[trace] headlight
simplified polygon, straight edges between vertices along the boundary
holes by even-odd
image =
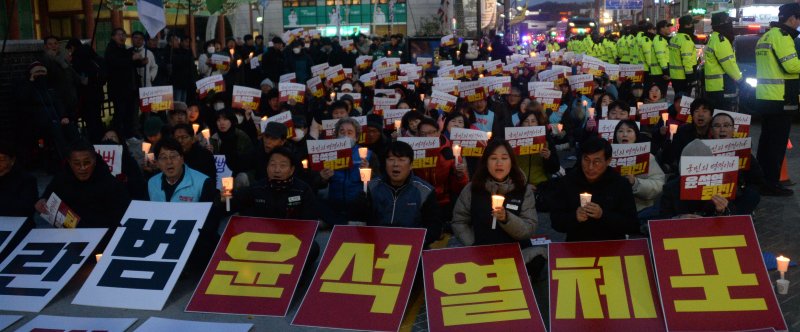
[[[754,88],[757,86],[757,80],[758,79],[750,77],[752,78],[746,78],[745,81],[747,84]]]

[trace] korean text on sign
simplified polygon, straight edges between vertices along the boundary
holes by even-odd
[[[735,330],[739,331],[772,328],[779,331],[787,329],[767,272],[755,230],[750,216],[734,216],[728,217],[658,220],[651,220],[649,224],[652,250],[667,327],[671,330]]]
[[[646,174],[649,172],[650,152],[651,143],[647,142],[642,143],[620,144],[612,144],[612,158],[610,166],[616,170],[622,175],[635,175]]]
[[[546,126],[534,126],[532,127],[509,127],[505,128],[505,138],[514,150],[514,154],[520,156],[526,155],[539,154],[546,146]]]
[[[709,200],[715,195],[719,195],[730,200],[735,198],[737,186],[739,164],[738,157],[723,156],[715,157],[692,157],[682,156],[680,162],[680,199],[685,200]]]
[[[452,128],[451,137],[453,144],[459,144],[462,148],[462,157],[479,157],[483,155],[483,151],[487,143],[488,139],[487,133],[479,130],[458,128]]]
[[[353,162],[352,157],[352,149],[349,143],[349,140],[345,138],[340,139],[318,140],[308,140],[307,145],[309,156],[310,167],[312,170],[319,171],[325,168],[333,170],[345,169],[351,167]]]

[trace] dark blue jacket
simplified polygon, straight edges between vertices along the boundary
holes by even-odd
[[[393,187],[383,176],[368,182],[368,192],[369,216],[367,221],[368,225],[396,227],[427,228],[425,246],[439,239],[442,228],[434,187],[412,173],[404,185],[397,188]]]

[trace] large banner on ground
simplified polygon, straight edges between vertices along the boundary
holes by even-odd
[[[675,331],[740,331],[772,328],[779,331],[788,330],[768,275],[751,216],[733,216],[728,217],[658,220],[650,220],[649,225],[653,253],[667,329]]]
[[[115,332],[124,332],[136,322],[137,318],[111,318],[89,317],[73,317],[61,316],[39,315],[18,329],[17,331],[48,332],[73,331],[92,331]]]
[[[173,288],[190,255],[211,207],[211,203],[176,203],[132,201],[104,252],[102,257],[72,302],[74,304],[145,310],[162,310]]]
[[[347,226],[336,225],[333,230],[315,275],[293,322],[294,325],[377,331],[398,331],[407,304],[423,244],[425,235],[425,229],[413,228]]]
[[[190,312],[205,312],[256,315],[285,316],[287,312],[313,241],[318,221],[270,219],[235,216],[231,218],[213,256],[186,309]]]
[[[647,239],[593,242],[553,243],[549,245],[550,304],[550,323],[551,331],[665,331],[662,311],[659,305],[648,246]]]
[[[22,217],[0,217],[0,252],[2,252],[5,248],[11,241],[24,224],[26,218]]]
[[[423,256],[423,274],[425,283],[426,303],[429,331],[546,331],[531,286],[518,244],[500,244],[502,245],[464,247],[424,251]]]
[[[220,331],[231,332],[249,332],[252,328],[254,324],[246,323],[227,323],[207,322],[169,319],[157,317],[151,317],[137,328],[134,332],[173,332],[180,331],[203,332],[216,332]]]
[[[39,312],[51,301],[74,275],[91,255],[93,251],[108,230],[104,228],[92,229],[33,229],[0,265],[0,310]]]

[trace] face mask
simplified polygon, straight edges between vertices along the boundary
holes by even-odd
[[[295,142],[302,140],[305,134],[303,129],[295,129],[295,137],[292,138],[292,140],[297,141]]]
[[[207,48],[207,53],[214,53],[215,51],[215,47],[212,46]]]
[[[238,123],[242,123],[244,119],[244,116],[239,114],[236,114],[237,122]]]
[[[293,53],[295,54],[299,54],[301,50],[300,48],[293,48]]]
[[[348,145],[349,146],[355,146],[356,142],[357,143],[355,139],[351,137],[344,137],[347,139]]]
[[[633,96],[637,98],[640,98],[642,95],[643,91],[641,90],[636,90],[632,91]]]
[[[218,102],[220,103],[214,103],[213,108],[217,111],[224,109],[224,103]]]
[[[269,179],[268,182],[269,187],[273,190],[278,191],[283,191],[287,190],[290,186],[292,182],[292,178],[290,177],[289,179],[285,180]]]

